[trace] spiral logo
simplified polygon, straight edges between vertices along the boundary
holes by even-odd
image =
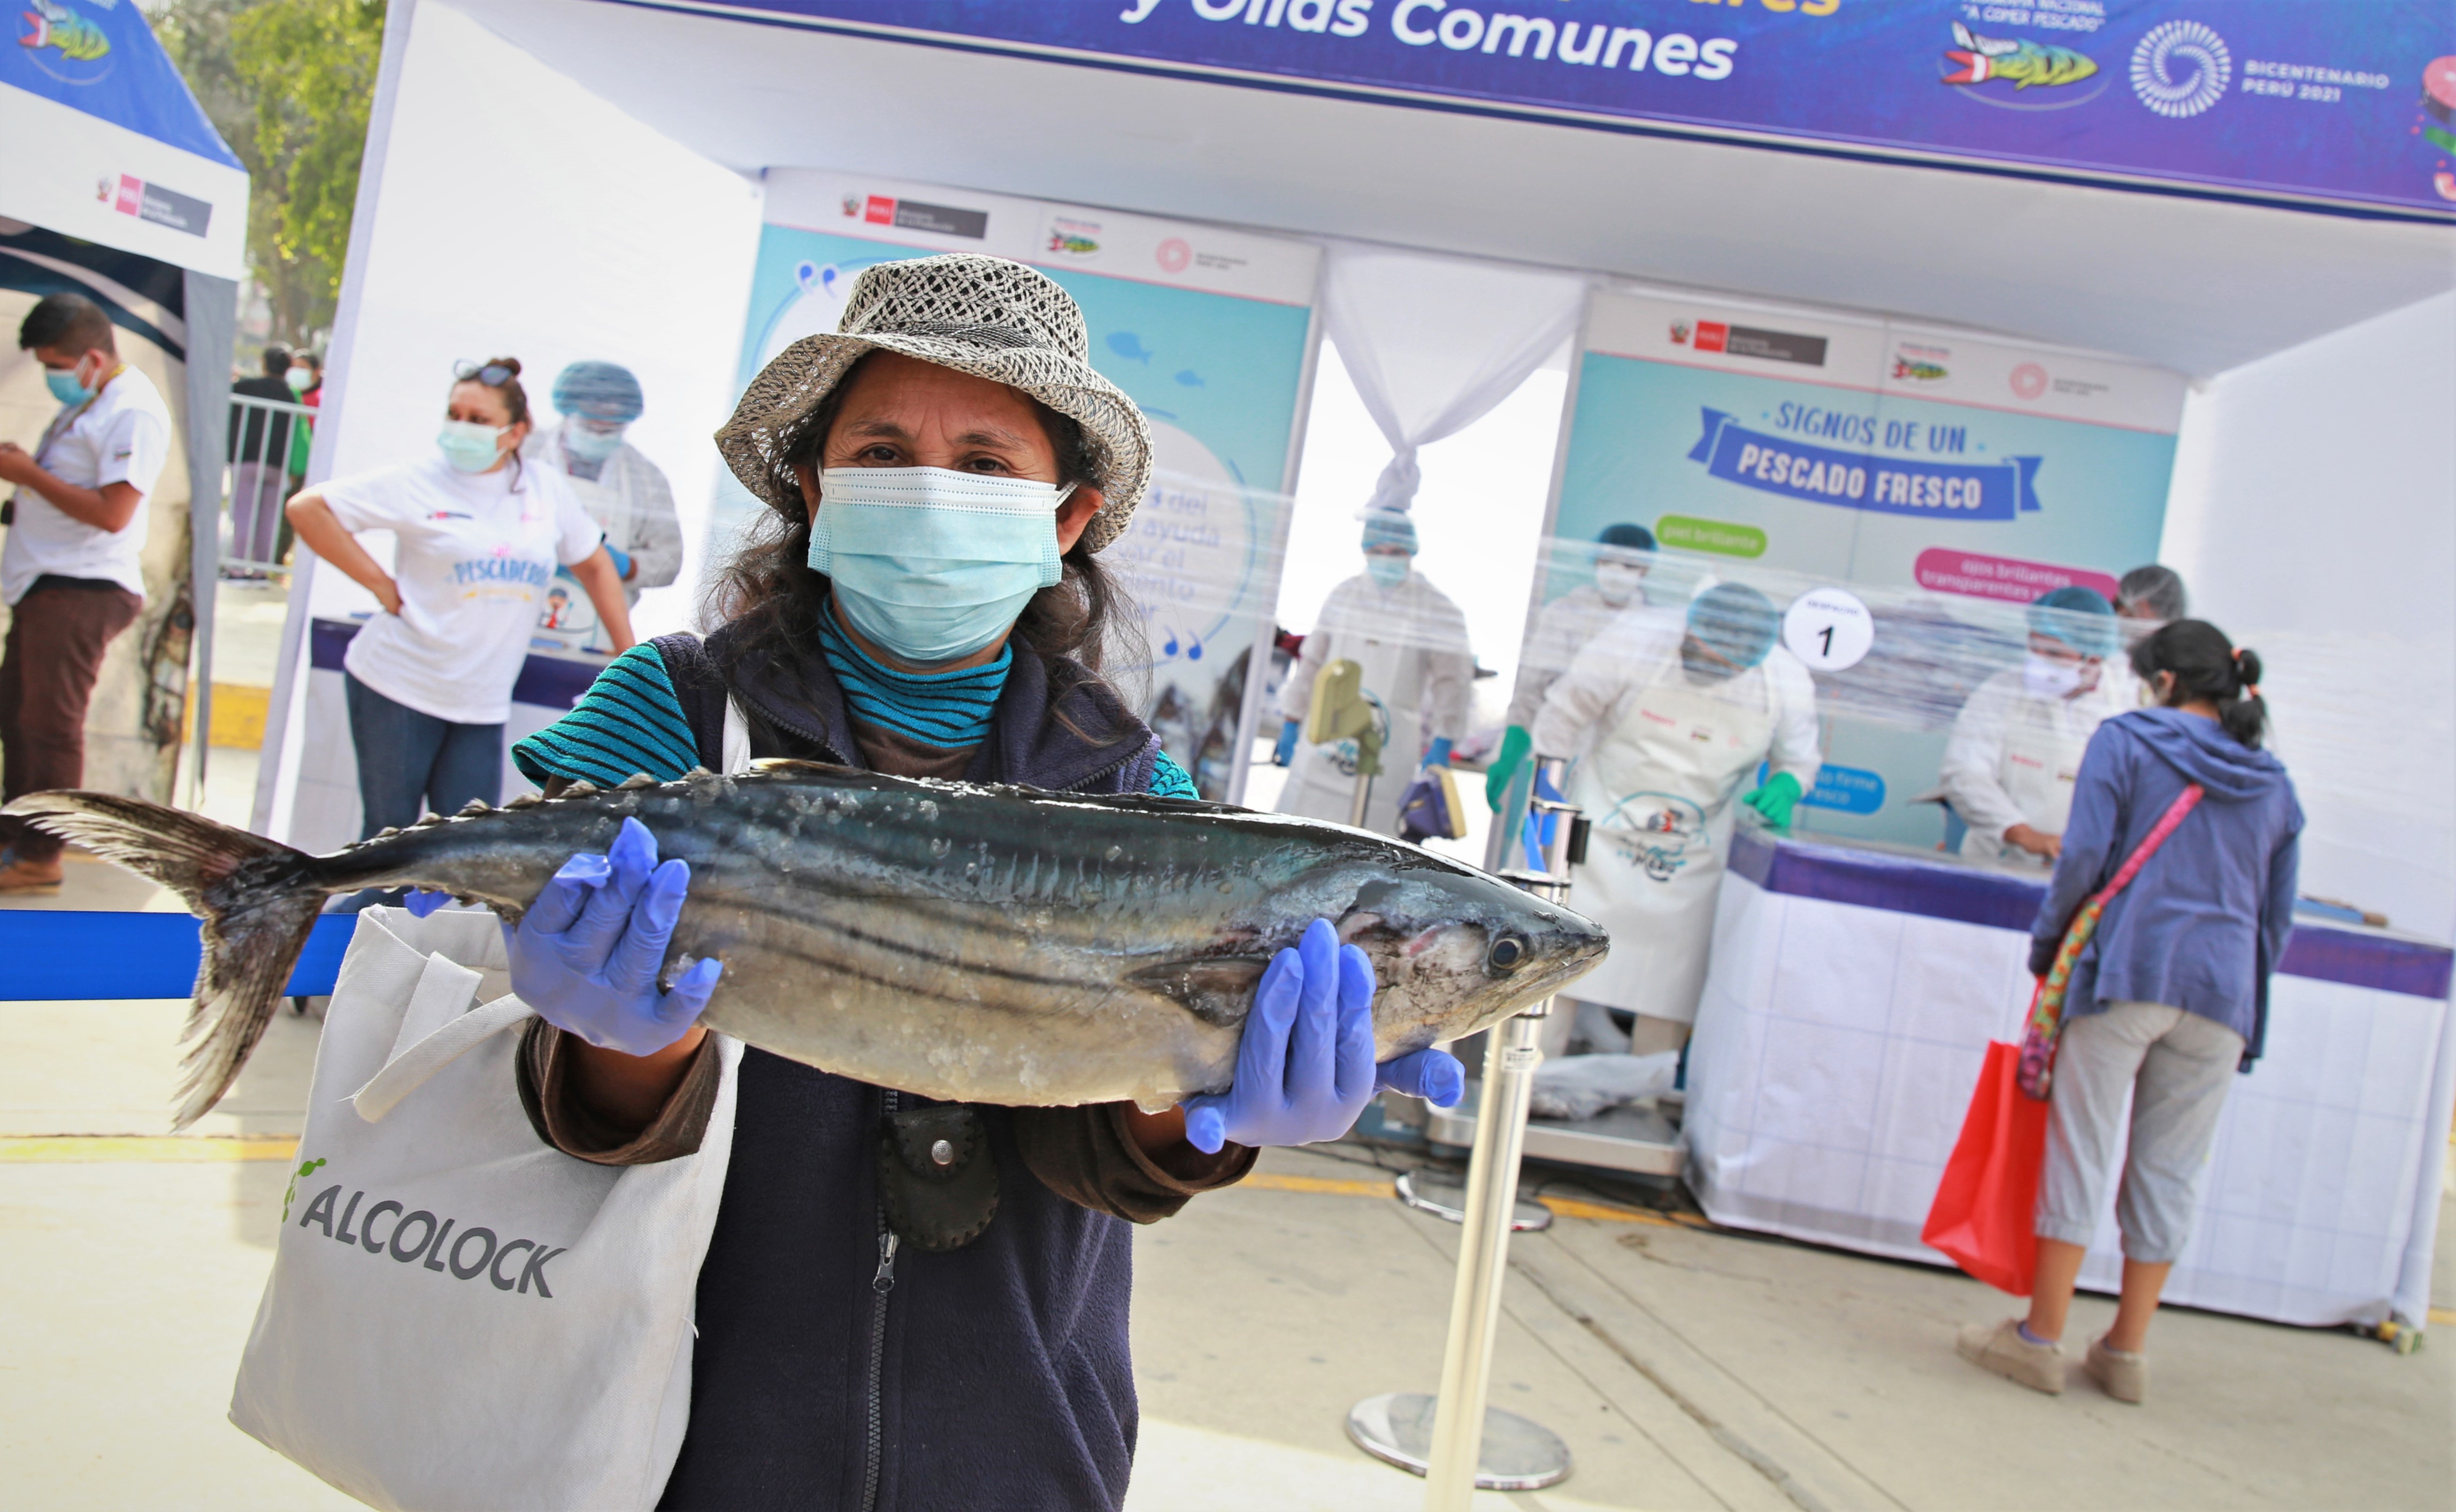
[[[2163,23],[2150,30],[2136,47],[2131,59],[2130,79],[2139,100],[2154,112],[2175,120],[2198,115],[2221,100],[2230,82],[2232,59],[2218,32],[2202,23],[2180,20]]]

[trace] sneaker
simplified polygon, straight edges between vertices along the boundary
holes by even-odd
[[[1982,1325],[1967,1325],[1959,1333],[1956,1352],[1973,1363],[2033,1389],[2051,1395],[2061,1395],[2065,1385],[2065,1359],[2057,1344],[2033,1344],[2020,1335],[2018,1319],[2007,1319],[1992,1329]]]
[[[0,867],[0,896],[54,893],[61,889],[64,874],[62,865],[56,858],[38,862],[11,854],[5,867]]]
[[[2091,1341],[2085,1355],[2084,1367],[2088,1375],[2098,1383],[2109,1397],[2127,1403],[2139,1404],[2145,1400],[2147,1369],[2145,1353],[2117,1351],[2105,1343],[2104,1335]]]

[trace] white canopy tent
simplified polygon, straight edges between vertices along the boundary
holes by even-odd
[[[105,6],[97,10],[27,11],[18,43],[0,54],[0,255],[30,275],[6,280],[30,294],[54,287],[85,293],[182,368],[175,392],[165,396],[184,424],[179,469],[167,471],[155,504],[177,505],[183,477],[192,535],[189,575],[196,621],[212,624],[227,407],[238,281],[244,275],[250,176],[215,130],[154,38],[141,10]],[[137,646],[156,641],[159,623],[183,611],[158,601],[107,662],[92,718],[95,731],[110,724],[88,780],[168,797],[180,712],[173,706],[165,734],[153,685],[187,686],[184,648],[165,657],[176,666],[137,666]],[[11,438],[31,442],[52,410],[31,360],[10,340],[0,354],[8,373],[6,409],[24,404],[31,434],[16,436],[20,416],[10,416]],[[210,633],[191,686],[195,729],[210,729]],[[131,287],[146,270],[179,273],[152,298]]]

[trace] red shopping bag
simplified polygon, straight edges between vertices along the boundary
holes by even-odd
[[[2021,1047],[2007,1042],[1991,1042],[1961,1132],[1922,1230],[1922,1241],[1949,1256],[1967,1274],[2016,1297],[2031,1294],[2036,1261],[2035,1213],[2047,1131],[2049,1104],[2024,1095],[2017,1083]]]

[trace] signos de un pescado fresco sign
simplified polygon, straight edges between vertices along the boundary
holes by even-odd
[[[1080,57],[1118,66],[1455,110],[1554,118],[1621,130],[1711,135],[2062,177],[2115,178],[2184,192],[2456,220],[2456,11],[2428,0],[1113,0],[1029,6],[972,0],[767,0],[727,8],[808,26],[982,51]]]

